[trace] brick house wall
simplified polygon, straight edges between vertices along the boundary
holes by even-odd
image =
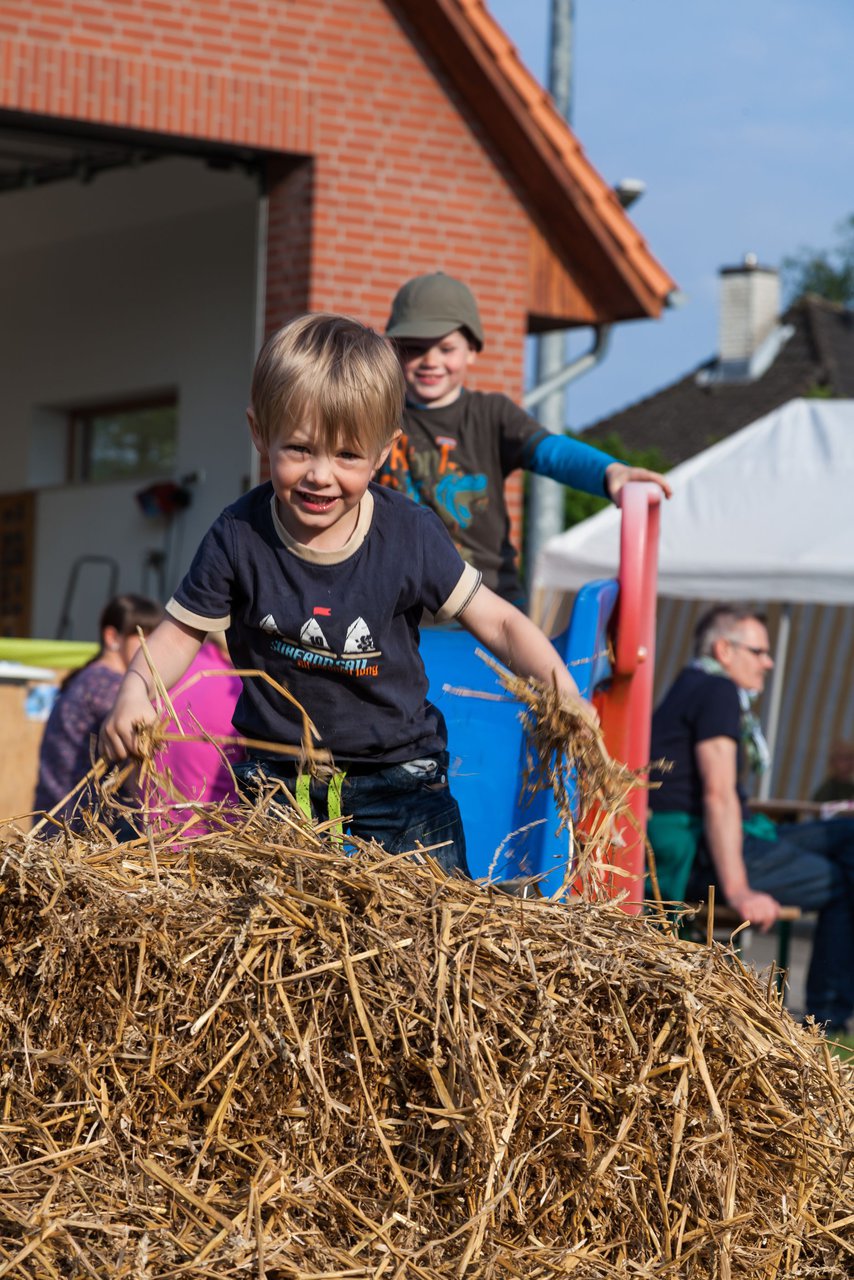
[[[479,300],[487,333],[487,344],[474,370],[470,385],[519,397],[523,383],[523,338],[527,325],[529,217],[511,175],[438,66],[394,9],[382,0],[174,0],[6,0],[0,20],[0,109],[266,151],[269,210],[266,323],[268,331],[303,310],[336,309],[382,327],[394,289],[409,275],[439,268],[467,279]],[[518,518],[521,489],[514,484],[512,502]]]

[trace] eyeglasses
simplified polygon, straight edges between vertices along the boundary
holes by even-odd
[[[754,647],[739,640],[731,637],[724,637],[731,644],[746,650],[756,657],[762,657],[771,658],[771,653],[770,649],[761,647]]]

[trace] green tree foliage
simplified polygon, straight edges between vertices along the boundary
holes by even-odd
[[[657,448],[641,449],[630,449],[617,433],[611,433],[599,440],[594,441],[572,432],[567,432],[572,437],[578,439],[631,465],[662,472],[669,469],[669,464],[664,456]],[[567,528],[571,527],[609,505],[608,499],[580,492],[567,488],[565,492],[565,519]]]
[[[786,299],[790,302],[806,293],[815,294],[830,301],[847,305],[854,305],[854,213],[840,222],[836,229],[837,243],[829,249],[802,248],[796,253],[783,259],[782,269]]]

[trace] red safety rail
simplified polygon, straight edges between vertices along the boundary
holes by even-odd
[[[643,769],[649,764],[653,697],[659,535],[661,490],[654,484],[633,482],[622,488],[619,501],[622,512],[618,603],[611,635],[614,649],[613,678],[596,698],[604,739],[610,754],[633,769]],[[627,817],[618,820],[618,832],[625,845],[613,849],[608,857],[626,874],[614,877],[611,885],[615,893],[629,889],[625,910],[633,915],[641,912],[645,871],[644,837],[648,810],[648,792],[641,786],[633,792],[630,805],[634,823]]]

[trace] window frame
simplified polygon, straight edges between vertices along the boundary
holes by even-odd
[[[171,474],[177,461],[179,400],[177,390],[164,390],[149,394],[124,397],[115,400],[85,402],[67,409],[66,483],[74,484],[102,484],[140,481]],[[97,477],[92,476],[95,430],[94,419],[104,417],[158,409],[175,409],[175,457],[170,467],[136,472],[132,474]]]

